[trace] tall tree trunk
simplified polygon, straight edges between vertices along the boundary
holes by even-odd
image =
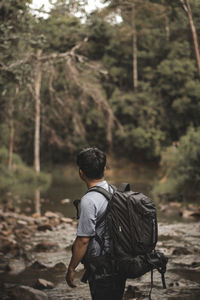
[[[10,103],[8,112],[9,122],[9,145],[8,162],[8,169],[11,170],[12,168],[13,149],[14,147],[14,121],[13,117],[14,107],[14,97],[12,97]],[[18,90],[16,87],[16,95],[18,91]]]
[[[166,38],[166,42],[169,42],[170,36],[169,21],[169,19],[167,15],[165,15],[165,28]]]
[[[132,31],[133,47],[133,79],[133,87],[134,91],[136,91],[138,86],[138,77],[137,60],[137,36],[135,20],[135,5],[133,5],[132,10]]]
[[[40,195],[40,189],[38,188],[36,188],[35,193],[35,213],[39,216],[41,216],[41,210]]]
[[[180,0],[182,4],[184,9],[186,12],[188,16],[190,26],[192,34],[194,44],[196,59],[198,70],[198,74],[200,79],[200,56],[198,40],[195,26],[193,20],[192,13],[190,5],[189,0]]]
[[[14,140],[14,121],[12,117],[9,122],[10,131],[9,138],[9,149],[8,164],[8,169],[11,170],[12,168],[12,160],[13,156]]]
[[[42,75],[42,71],[40,58],[42,53],[42,50],[37,50],[36,56],[37,62],[36,60],[35,75],[35,80],[34,84],[35,94],[35,127],[34,146],[34,168],[37,173],[41,172],[40,171],[40,92]]]

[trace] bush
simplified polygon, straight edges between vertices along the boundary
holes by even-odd
[[[124,152],[125,152],[127,156],[133,160],[139,158],[149,160],[156,160],[160,158],[161,148],[161,142],[164,138],[164,134],[159,130],[153,129],[154,128],[145,129],[141,127],[139,127],[129,126],[125,128],[125,133],[123,134],[119,132],[116,133],[115,144],[116,148],[118,149],[119,153],[121,148],[124,154]]]
[[[8,191],[14,194],[22,195],[26,194],[27,195],[31,195],[36,188],[40,188],[41,191],[45,190],[49,187],[51,180],[50,175],[42,172],[40,174],[36,174],[34,170],[30,167],[26,166],[22,161],[19,155],[13,153],[13,165],[12,170],[9,170],[7,165],[8,155],[8,150],[4,147],[0,149],[0,189],[3,193]]]
[[[160,183],[159,185],[154,187],[153,192],[156,197],[161,196],[167,193],[171,195],[176,198],[182,195],[186,201],[193,200],[197,200],[200,196],[200,136],[200,126],[196,129],[191,126],[188,130],[186,135],[181,138],[179,142],[177,147],[171,147],[162,155],[162,159],[161,163],[163,172],[163,176],[167,179],[164,183]]]

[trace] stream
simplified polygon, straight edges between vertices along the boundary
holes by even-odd
[[[72,200],[80,198],[86,191],[84,183],[80,181],[77,168],[72,165],[56,166],[48,170],[52,175],[52,183],[48,191],[41,193],[39,200],[33,197],[29,199],[22,199],[18,204],[18,213],[0,211],[0,218],[5,227],[2,241],[7,245],[0,250],[0,299],[5,300],[23,299],[37,299],[90,300],[88,285],[79,282],[84,268],[79,264],[75,281],[77,288],[71,289],[65,284],[65,271],[71,255],[71,246],[76,234],[75,210],[72,204]],[[198,219],[183,219],[176,206],[171,206],[170,214],[158,211],[159,229],[159,240],[156,246],[168,256],[169,260],[166,276],[167,290],[163,290],[160,275],[156,270],[154,274],[154,287],[152,293],[152,300],[168,299],[173,300],[200,300],[200,223]],[[157,178],[158,171],[155,166],[142,167],[123,161],[118,162],[111,162],[106,173],[106,178],[110,183],[118,185],[122,182],[129,182],[133,190],[140,191],[150,196],[152,185]],[[147,299],[150,287],[150,272],[138,279],[127,281],[124,300],[132,299]],[[46,287],[39,285],[38,278],[51,282]],[[9,248],[5,241],[9,238],[10,242]],[[41,210],[41,216],[34,213]],[[30,287],[26,289],[21,286]],[[29,290],[34,287],[34,291]]]

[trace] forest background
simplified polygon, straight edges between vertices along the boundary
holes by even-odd
[[[147,164],[151,162],[162,165],[161,184],[155,186],[154,195],[169,194],[176,198],[182,196],[186,199],[199,199],[200,190],[200,58],[198,38],[200,34],[200,2],[196,0],[124,0],[104,0],[105,7],[88,14],[85,9],[86,1],[56,0],[46,19],[30,10],[31,1],[21,0],[2,0],[0,4],[0,131],[0,191],[7,191],[18,181],[34,182],[35,186],[48,184],[49,179],[48,175],[40,172],[40,165],[70,162],[80,148],[95,145],[115,157],[126,157],[130,160]]]

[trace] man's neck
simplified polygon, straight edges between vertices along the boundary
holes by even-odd
[[[89,180],[86,182],[88,189],[89,189],[95,186],[99,183],[105,180],[103,179],[105,178],[100,178],[102,179],[94,180]]]

